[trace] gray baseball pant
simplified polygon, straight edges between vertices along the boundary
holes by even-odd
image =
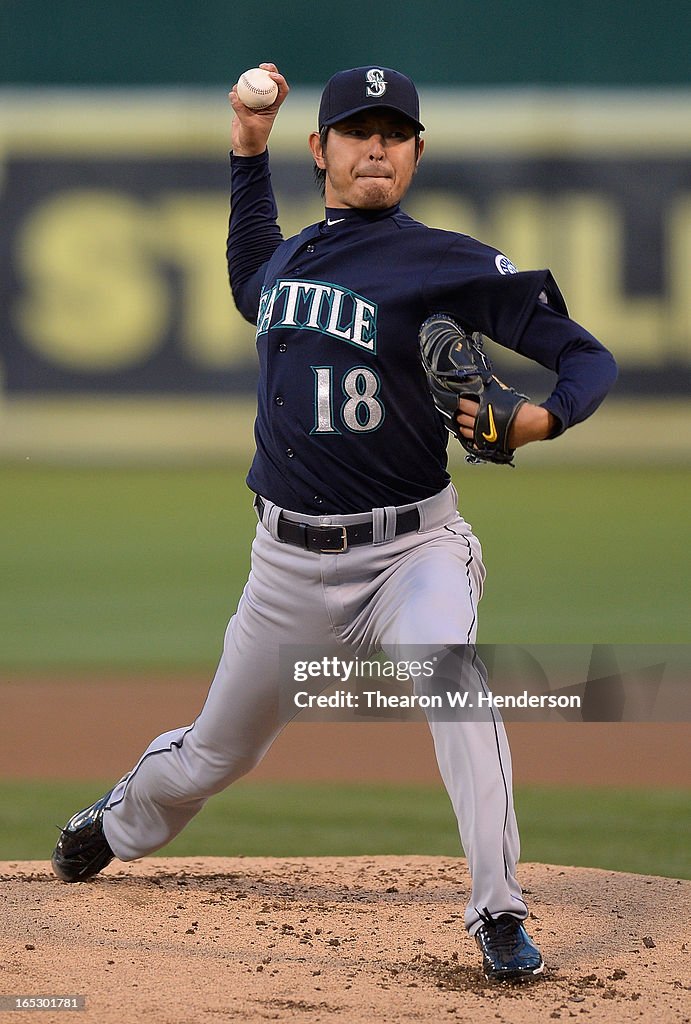
[[[477,623],[476,611],[485,574],[479,542],[457,511],[455,490],[451,484],[439,494],[418,503],[420,530],[394,537],[396,514],[416,506],[373,510],[374,541],[337,554],[312,553],[277,540],[278,515],[314,525],[352,524],[366,520],[368,515],[303,517],[266,502],[252,547],[251,571],[235,614],[227,627],[222,656],[203,708],[193,724],[164,733],[152,742],[134,768],[115,788],[104,815],[104,833],[116,857],[126,862],[161,848],[179,833],[210,797],[253,769],[297,710],[293,702],[280,697],[279,651],[302,643],[364,657],[382,649],[392,660],[412,649],[417,652],[474,643]],[[472,878],[472,891],[464,917],[471,935],[481,925],[480,913],[528,915],[515,872],[520,846],[512,798],[511,758],[503,724],[495,710],[483,721],[429,720],[440,772],[453,806]],[[480,673],[477,690],[485,685]]]

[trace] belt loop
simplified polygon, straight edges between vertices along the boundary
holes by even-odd
[[[386,517],[384,508],[376,508],[372,510],[372,523],[373,529],[372,544],[376,545],[384,543],[385,539],[385,533]]]
[[[278,534],[278,523],[282,508],[262,497],[263,511],[260,520],[265,528],[270,534],[274,540],[280,541]],[[257,507],[257,503],[255,500],[255,508],[259,511]]]
[[[278,535],[278,526],[279,520],[282,510],[279,506],[271,504],[266,515],[266,520],[264,524],[273,538],[278,541],[280,539]]]
[[[394,539],[396,535],[397,515],[397,511],[395,506],[388,506],[383,509],[385,520],[384,540],[388,542]]]

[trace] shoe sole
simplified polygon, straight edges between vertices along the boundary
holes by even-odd
[[[545,965],[543,962],[538,969],[525,971],[522,970],[502,973],[490,974],[485,973],[485,977],[487,981],[500,984],[506,982],[530,983],[539,980],[545,970]]]
[[[76,872],[69,862],[65,865],[54,856],[51,859],[51,865],[54,873],[59,880],[69,883],[88,882],[107,867],[115,857],[111,855],[106,861],[96,868],[93,867],[94,862],[81,870],[81,872]]]

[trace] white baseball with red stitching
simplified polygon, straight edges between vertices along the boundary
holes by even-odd
[[[238,97],[244,105],[252,109],[260,109],[271,105],[276,99],[278,92],[278,88],[276,84],[271,78],[268,72],[260,68],[251,68],[243,73],[240,77],[236,89]]]

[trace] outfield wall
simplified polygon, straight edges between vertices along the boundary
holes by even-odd
[[[663,5],[644,0],[625,6],[593,0],[531,0],[530,4],[493,0],[438,0],[433,14],[421,0],[349,0],[346,8],[337,0],[264,1],[257,12],[220,0],[194,4],[186,0],[122,0],[117,4],[85,3],[81,0],[9,0],[2,5],[2,30],[0,34],[0,82],[23,84],[38,83],[111,84],[218,83],[260,60],[273,59],[292,83],[323,83],[335,70],[372,63],[403,69],[419,83],[477,84],[666,85],[689,83],[688,40],[691,33],[691,10],[684,0],[666,0]]]
[[[230,112],[222,90],[101,91],[59,90],[7,90],[0,95],[0,374],[1,455],[17,456],[30,421],[31,456],[41,452],[42,422],[50,425],[43,438],[48,449],[60,425],[88,415],[92,433],[117,452],[118,429],[108,434],[108,423],[140,414],[142,444],[155,447],[156,430],[147,433],[164,406],[174,416],[181,403],[202,413],[186,431],[186,440],[218,437],[218,418],[229,404],[245,425],[256,373],[252,328],[235,312],[228,288],[224,255],[228,208],[227,152]],[[422,90],[427,150],[406,209],[429,224],[475,235],[505,251],[520,268],[550,265],[568,301],[570,311],[614,351],[622,371],[614,396],[634,403],[660,394],[681,404],[688,394],[691,353],[691,92],[497,90],[491,92]],[[305,143],[313,122],[318,93],[295,89],[272,137],[272,167],[285,235],[322,215]],[[552,377],[499,347],[490,346],[500,371],[535,397],[546,396]],[[64,433],[67,456],[71,451],[69,427]]]

